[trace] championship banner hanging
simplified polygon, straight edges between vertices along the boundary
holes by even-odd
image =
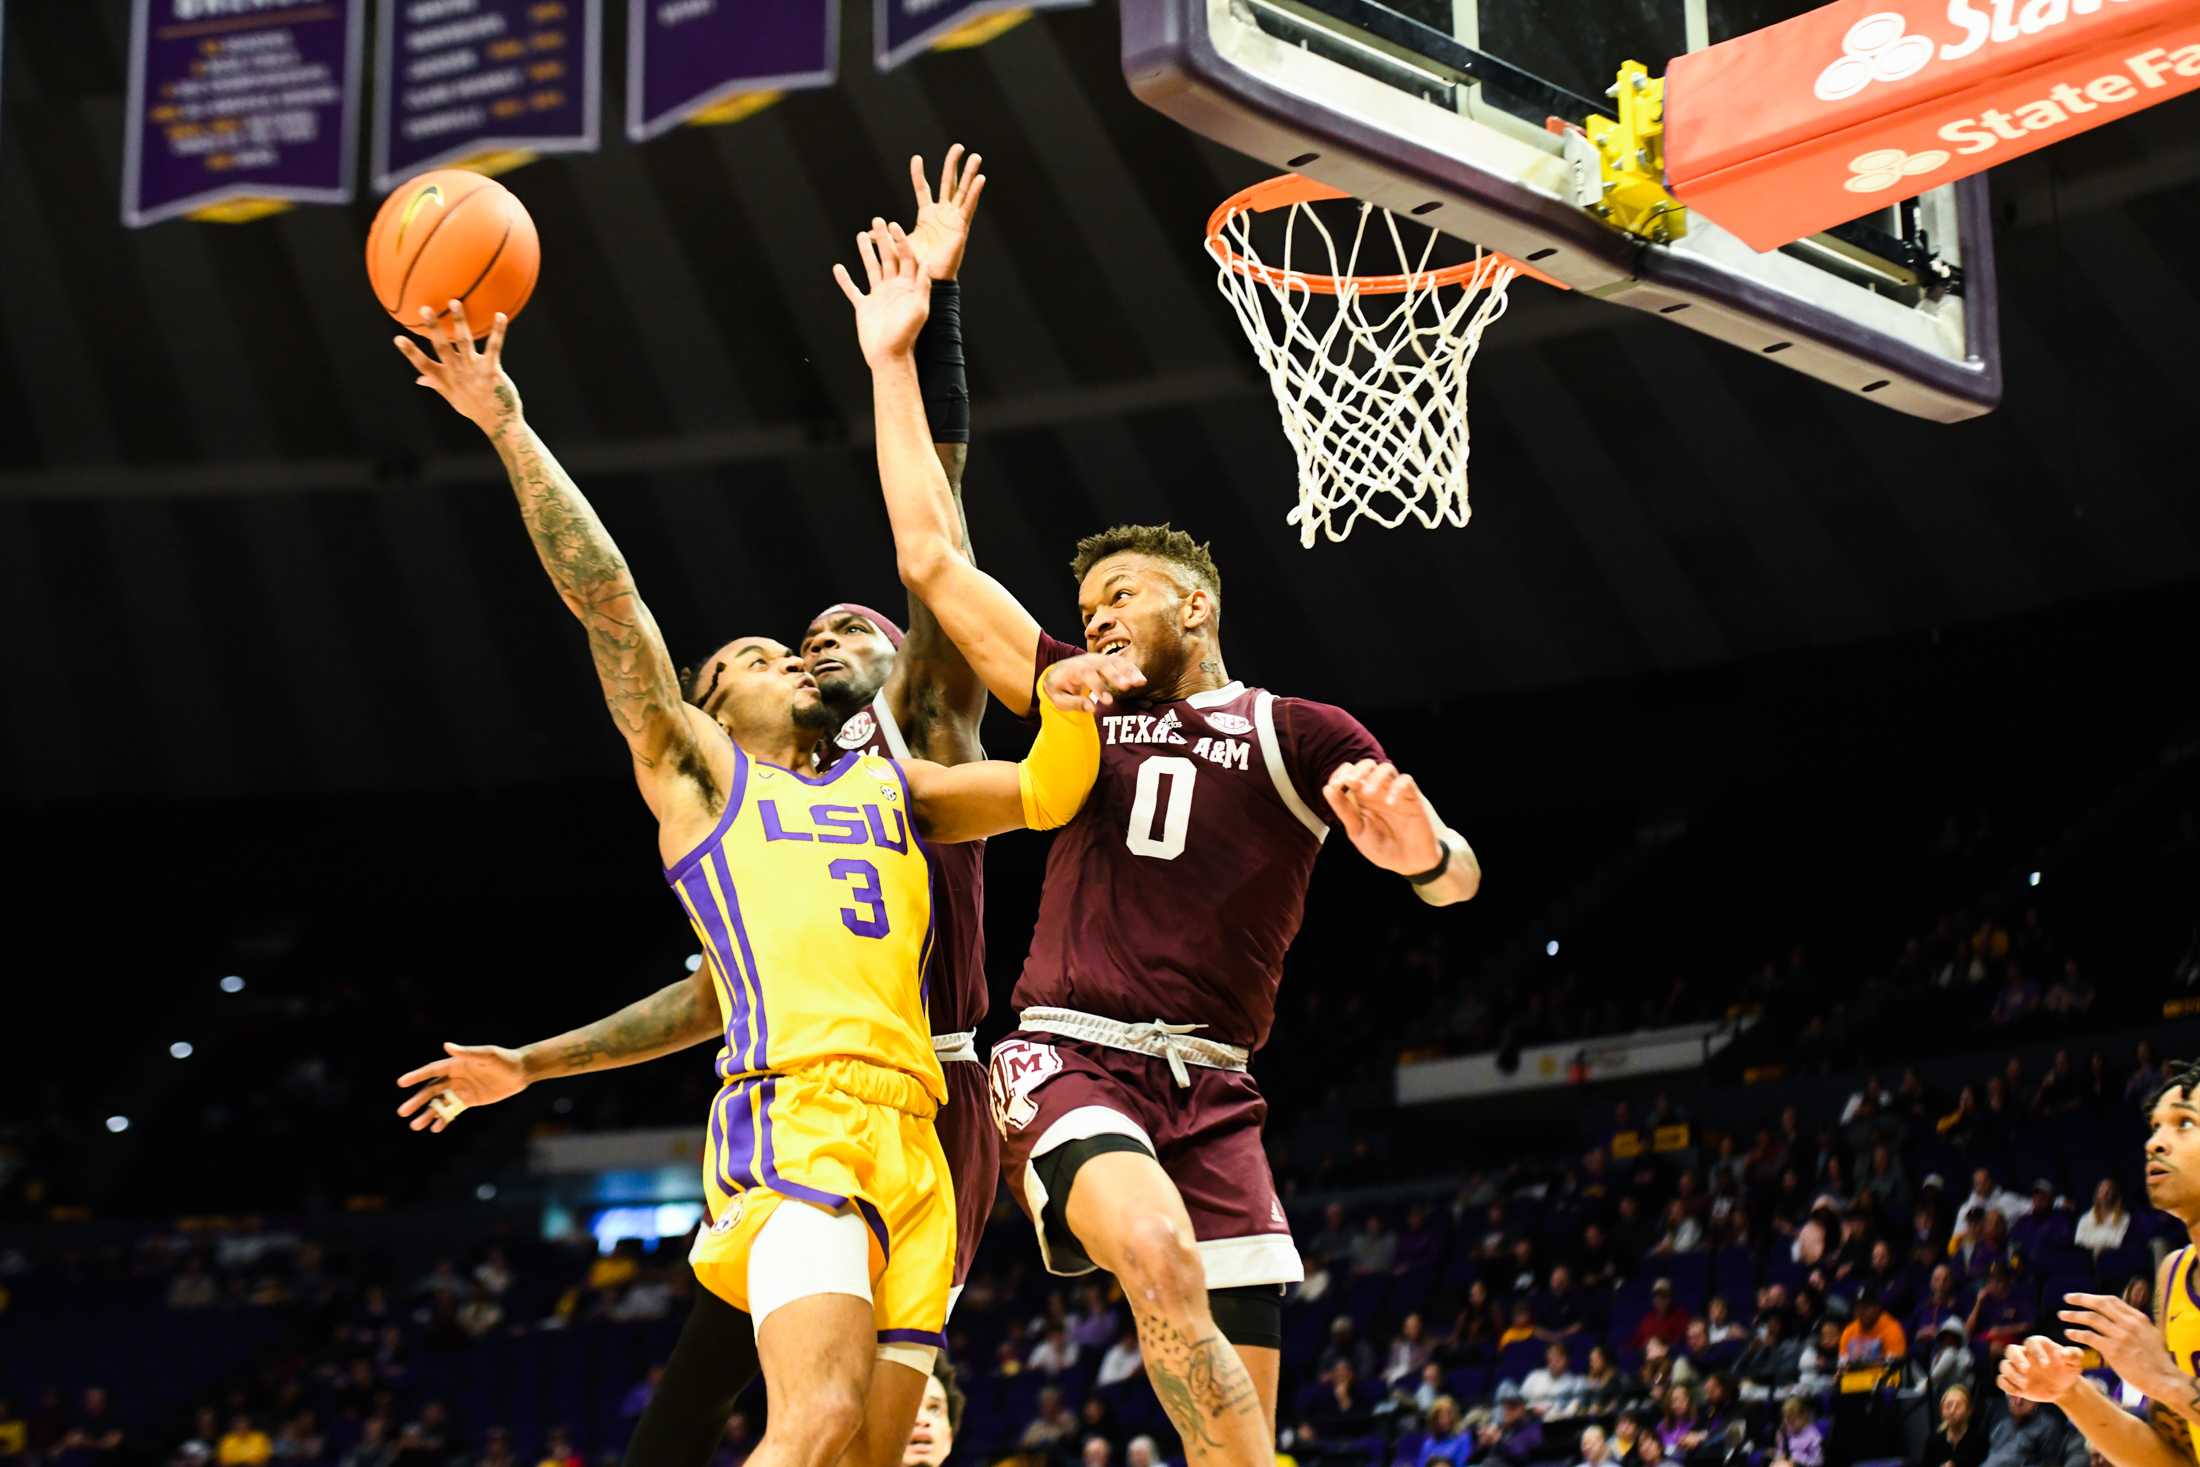
[[[299,202],[347,203],[352,197],[365,0],[133,0],[122,209],[124,224],[136,229],[179,215],[229,222],[258,217]]]
[[[979,45],[1028,18],[1036,10],[1087,4],[1089,0],[875,0],[874,29],[877,67],[881,72],[895,68],[912,56],[928,49],[951,49]]]
[[[1666,180],[1678,198],[1759,250],[1768,250],[2200,88],[2200,5],[2193,0],[1839,0],[1828,6],[1673,60],[1666,76]]]
[[[629,0],[628,136],[637,142],[653,138],[681,123],[730,123],[768,106],[787,91],[830,86],[836,77],[839,0]]]
[[[495,173],[545,154],[596,150],[599,134],[602,0],[381,0],[377,37],[373,166],[375,189],[385,191],[429,168],[459,163]]]

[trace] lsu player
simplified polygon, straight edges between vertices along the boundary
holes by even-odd
[[[1027,760],[944,766],[850,752],[821,774],[809,757],[832,718],[798,656],[767,636],[736,638],[708,661],[690,701],[625,561],[584,496],[526,422],[514,382],[500,368],[508,322],[499,315],[483,351],[455,300],[443,342],[423,310],[433,358],[402,336],[395,343],[426,385],[483,430],[502,459],[541,564],[586,632],[604,696],[657,829],[662,865],[701,940],[724,1024],[720,1092],[711,1109],[704,1178],[712,1216],[690,1260],[704,1289],[751,1318],[767,1391],[768,1429],[751,1461],[762,1467],[823,1467],[838,1460],[887,1467],[903,1454],[944,1326],[955,1239],[952,1195],[932,1119],[947,1093],[925,1014],[921,978],[932,931],[926,841],[953,842],[1066,823],[1089,792],[1100,754],[1091,709],[1143,680],[1096,657],[1048,673],[1036,688],[1044,724]],[[446,1122],[464,1097],[428,1077],[429,1104]]]
[[[2069,1294],[2060,1313],[2069,1345],[2036,1336],[2010,1348],[2003,1357],[1998,1382],[2010,1396],[2058,1406],[2095,1452],[2117,1467],[2175,1467],[2200,1461],[2200,1237],[2200,1061],[2170,1066],[2149,1108],[2145,1179],[2149,1203],[2176,1218],[2186,1229],[2189,1243],[2166,1257],[2158,1270],[2152,1317],[2114,1295]],[[2130,1415],[2084,1375],[2084,1347],[2091,1347],[2125,1384],[2147,1397],[2144,1418]]]

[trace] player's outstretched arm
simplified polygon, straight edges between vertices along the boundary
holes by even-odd
[[[959,276],[976,207],[986,182],[980,156],[955,144],[945,156],[936,197],[920,155],[909,160],[916,211],[908,242],[931,286],[930,315],[912,350],[934,451],[951,493],[956,549],[975,564],[961,488],[970,441],[969,399],[965,371]],[[908,595],[907,634],[887,690],[888,701],[913,751],[947,765],[979,759],[979,733],[987,689],[920,595]]]
[[[1471,847],[1459,833],[1446,825],[1411,776],[1402,774],[1389,762],[1358,760],[1338,766],[1324,786],[1323,795],[1356,848],[1374,864],[1408,878],[1422,900],[1438,907],[1468,900],[1478,892],[1482,871]]]
[[[1087,654],[1050,666],[1039,680],[1040,729],[1023,762],[981,761],[949,767],[913,760],[906,767],[916,824],[928,840],[939,843],[973,840],[1021,829],[1054,829],[1068,823],[1080,810],[1100,770],[1100,741],[1094,710],[1145,684],[1144,674],[1124,658]]]
[[[2168,1291],[2176,1256],[2173,1252],[2158,1267],[2155,1292],[2156,1314],[2150,1315],[2115,1295],[2072,1293],[2065,1296],[2059,1315],[2069,1342],[2098,1351],[2106,1365],[2127,1383],[2145,1395],[2156,1410],[2172,1412],[2188,1423],[2200,1423],[2200,1381],[2180,1370],[2165,1345],[2159,1313]]]
[[[2128,1413],[2082,1374],[2083,1351],[2034,1336],[2004,1353],[1997,1380],[2005,1393],[2058,1407],[2091,1447],[2116,1467],[2192,1467],[2195,1457],[2190,1433],[2181,1417],[2151,1401],[2145,1420]]]
[[[834,277],[855,310],[859,339],[873,376],[877,450],[881,483],[893,531],[899,572],[910,592],[930,609],[986,686],[1010,711],[1022,715],[1031,708],[1031,676],[1038,644],[1039,625],[1006,588],[978,568],[961,548],[961,522],[948,481],[935,452],[913,355],[914,343],[929,313],[929,284],[900,226],[876,222],[856,240],[869,289],[859,289],[844,266],[834,265]]]
[[[518,1049],[445,1043],[445,1057],[399,1076],[397,1085],[412,1090],[396,1112],[416,1130],[443,1131],[462,1109],[504,1101],[536,1081],[623,1067],[675,1053],[721,1035],[721,1018],[707,963],[692,974],[593,1023]]]
[[[422,308],[423,332],[431,340],[432,358],[406,337],[395,338],[398,349],[419,373],[418,385],[431,388],[485,433],[501,458],[541,563],[566,606],[584,626],[610,714],[629,747],[638,784],[660,822],[685,785],[718,794],[730,779],[730,756],[703,713],[686,703],[670,654],[620,552],[588,501],[526,420],[516,386],[500,364],[509,321],[499,312],[484,350],[477,350],[461,302],[452,300],[445,339],[436,342],[431,311]]]

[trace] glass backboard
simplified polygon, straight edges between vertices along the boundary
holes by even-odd
[[[1992,410],[2001,392],[1990,220],[1983,177],[1964,180],[1768,253],[1755,251],[1696,212],[1684,237],[1659,244],[1620,231],[1588,211],[1580,165],[1553,119],[1578,127],[1591,112],[1612,115],[1607,93],[1622,62],[1639,61],[1661,76],[1669,59],[1814,9],[1791,0],[1121,0],[1124,72],[1135,94],[1189,128],[1245,153],[1529,262],[1576,291],[1663,317],[1905,413],[1953,422]]]

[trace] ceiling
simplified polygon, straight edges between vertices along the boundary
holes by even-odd
[[[978,425],[967,494],[978,553],[1058,631],[1073,629],[1066,563],[1074,536],[1111,520],[1169,518],[1215,540],[1230,599],[1234,672],[1369,708],[1705,666],[1790,647],[1824,646],[2200,578],[2200,500],[2191,494],[2189,342],[2200,337],[2200,291],[2184,264],[2200,231],[2200,99],[2187,98],[1996,171],[2010,390],[2000,413],[1953,427],[1901,419],[1684,332],[1588,301],[1526,293],[1484,349],[1474,377],[1476,519],[1466,531],[1376,533],[1306,552],[1283,523],[1293,470],[1266,394],[1198,250],[1198,222],[1256,168],[1183,133],[1125,91],[1109,7],[1047,14],[976,50],[928,55],[885,78],[870,69],[867,6],[848,6],[842,82],[736,124],[534,165],[508,178],[541,224],[546,274],[508,353],[532,417],[600,506],[678,652],[691,655],[748,626],[786,635],[829,600],[893,601],[891,556],[870,470],[867,384],[829,267],[872,213],[905,208],[905,157],[961,139],[985,152],[990,185],[967,267],[965,309]],[[118,225],[124,3],[9,6],[0,160],[0,641],[0,802],[34,803],[360,791],[535,780],[603,770],[614,756],[579,636],[548,591],[479,436],[412,384],[365,285],[359,254],[372,201],[228,227],[177,222],[134,233]]]

